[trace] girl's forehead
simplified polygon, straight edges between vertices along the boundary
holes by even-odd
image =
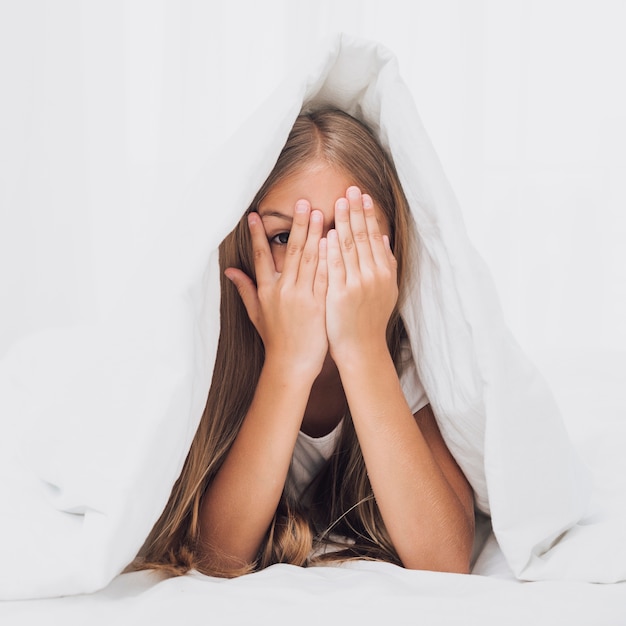
[[[303,167],[273,186],[259,204],[259,212],[270,211],[277,211],[292,214],[296,202],[301,199],[306,199],[314,209],[319,209],[325,213],[334,211],[334,204],[338,198],[345,196],[347,188],[356,184],[355,180],[346,173],[326,164],[318,164]]]
[[[348,187],[355,184],[355,179],[347,173],[327,164],[306,165],[297,170],[273,186],[266,197],[271,196],[286,196],[293,193],[297,194],[307,192],[314,194],[321,194],[325,189],[332,193],[337,192],[342,196]]]

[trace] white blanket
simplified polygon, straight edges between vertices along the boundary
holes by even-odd
[[[200,173],[178,214],[140,267],[130,269],[126,297],[99,327],[41,334],[16,345],[0,365],[1,481],[0,594],[1,598],[26,598],[89,592],[106,586],[133,557],[162,510],[181,467],[203,409],[210,382],[218,332],[219,287],[216,248],[242,214],[273,165],[299,110],[306,104],[333,104],[361,118],[375,130],[393,157],[414,216],[416,278],[403,311],[419,373],[447,444],[474,487],[478,507],[492,515],[494,531],[508,564],[518,578],[534,580],[557,578],[604,582],[626,579],[626,548],[620,524],[589,507],[590,487],[586,472],[569,441],[555,403],[546,384],[518,348],[503,321],[494,288],[483,263],[467,239],[461,214],[390,52],[376,44],[343,36],[330,42],[306,72],[299,68]]]

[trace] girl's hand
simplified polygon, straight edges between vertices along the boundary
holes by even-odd
[[[325,324],[325,303],[327,288],[326,243],[322,240],[323,226],[323,217],[320,211],[311,211],[308,201],[298,200],[294,211],[292,228],[287,242],[282,274],[277,272],[265,229],[258,213],[250,213],[248,219],[251,235],[257,285],[241,270],[230,267],[224,272],[237,288],[252,322],[259,333],[264,344],[266,363],[270,361],[297,375],[316,377],[322,367],[328,348]]]
[[[335,205],[335,229],[328,232],[327,239],[328,287],[326,316],[326,326],[331,355],[338,367],[350,362],[350,359],[361,359],[387,352],[386,337],[387,324],[398,298],[397,274],[397,264],[390,247],[388,236],[381,233],[371,197],[362,194],[357,187],[349,187],[345,198],[338,199]]]

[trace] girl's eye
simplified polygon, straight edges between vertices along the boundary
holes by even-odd
[[[270,243],[273,244],[279,245],[283,245],[287,244],[289,236],[289,232],[283,232],[276,235],[270,239]]]

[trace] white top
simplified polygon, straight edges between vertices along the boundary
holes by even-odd
[[[341,435],[342,420],[332,431],[321,437],[313,437],[299,431],[285,488],[295,497],[299,497],[304,489],[320,470],[333,452]],[[405,397],[412,412],[414,414],[429,403],[428,399],[420,381],[413,358],[410,355],[400,380]],[[403,348],[409,350],[407,343]]]

